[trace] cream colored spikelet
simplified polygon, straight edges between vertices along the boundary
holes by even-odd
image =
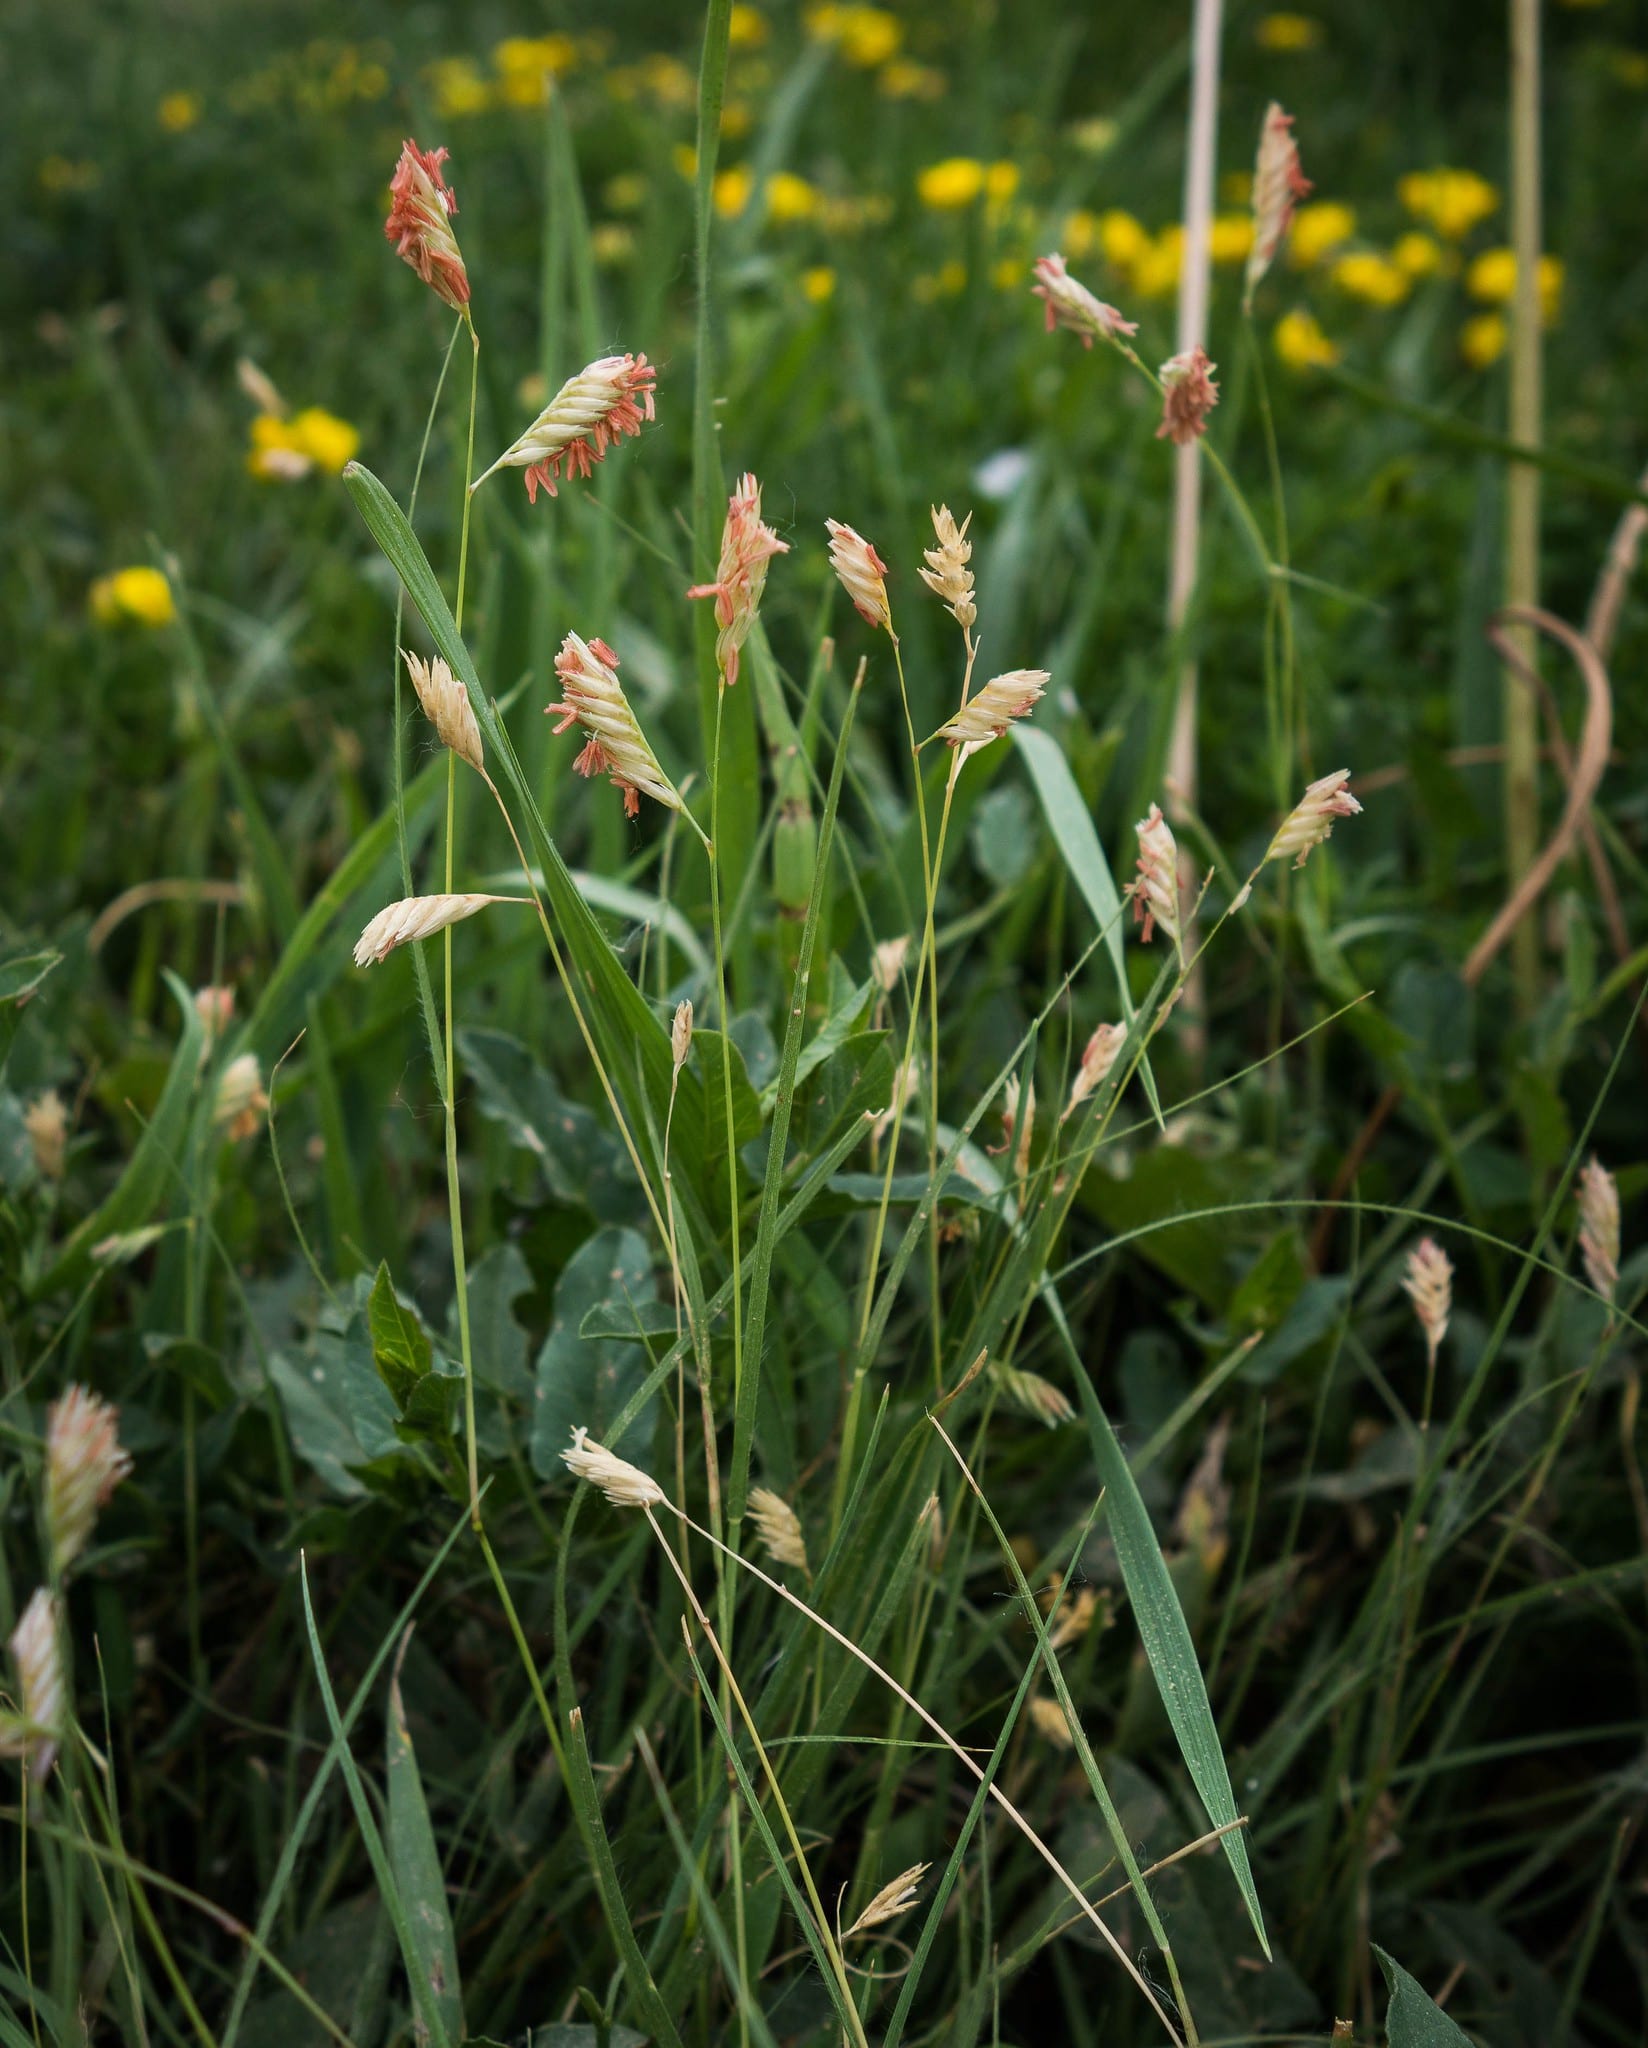
[[[355,965],[363,968],[383,961],[398,946],[428,937],[475,915],[488,905],[527,900],[486,894],[436,894],[403,899],[386,907],[368,922],[354,948]]]
[[[469,694],[442,657],[427,661],[405,648],[401,653],[422,709],[433,726],[439,742],[484,774],[484,750]]]
[[[563,1461],[576,1476],[597,1486],[609,1502],[617,1506],[646,1508],[666,1502],[664,1490],[645,1472],[589,1439],[587,1428],[574,1428],[572,1443],[562,1454]]]

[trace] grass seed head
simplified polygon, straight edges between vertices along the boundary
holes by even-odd
[[[638,436],[644,423],[655,419],[656,370],[643,355],[624,354],[598,359],[569,379],[524,433],[470,487],[471,491],[501,467],[523,468],[529,501],[534,503],[540,486],[556,496],[558,475],[585,477],[625,435]]]
[[[1101,1023],[1092,1034],[1083,1051],[1061,1119],[1061,1124],[1108,1078],[1126,1038],[1126,1027],[1118,1024]]]
[[[1126,321],[1116,309],[1102,301],[1069,273],[1062,255],[1055,252],[1039,257],[1033,266],[1037,281],[1031,292],[1045,301],[1045,330],[1050,333],[1061,326],[1077,334],[1086,350],[1091,348],[1095,339],[1119,340],[1137,333],[1137,323]]]
[[[1189,350],[1173,356],[1161,366],[1160,377],[1163,388],[1163,417],[1156,431],[1156,438],[1168,438],[1177,446],[1187,446],[1205,433],[1208,415],[1219,400],[1219,391],[1212,374],[1216,368],[1199,343]]]
[[[844,1939],[866,1933],[900,1915],[917,1901],[919,1882],[931,1866],[927,1863],[920,1863],[903,1871],[878,1891],[847,1930]]]
[[[885,585],[887,566],[872,545],[851,527],[828,518],[829,550],[832,567],[861,617],[871,626],[892,632],[891,613]]]
[[[671,1036],[673,1071],[678,1076],[689,1055],[693,1031],[694,1017],[693,1005],[690,1000],[683,1000],[678,1005],[672,1017]]]
[[[563,690],[563,702],[546,707],[546,714],[558,719],[553,731],[559,734],[576,721],[586,734],[586,744],[573,765],[585,778],[607,773],[612,785],[622,791],[626,816],[638,815],[640,794],[645,793],[672,810],[684,812],[685,804],[653,754],[618,678],[619,657],[599,637],[586,642],[574,632],[568,632],[554,663]]]
[[[1594,1289],[1612,1304],[1619,1277],[1620,1231],[1620,1206],[1616,1179],[1593,1157],[1580,1172],[1577,1201],[1580,1223],[1579,1243],[1587,1275]]]
[[[689,599],[714,598],[718,626],[717,663],[725,686],[734,686],[739,678],[740,651],[757,617],[770,559],[789,548],[761,518],[761,488],[753,473],[745,473],[730,497],[724,527],[716,581],[691,587],[686,594]]]
[[[587,1429],[581,1426],[574,1429],[572,1443],[562,1454],[563,1461],[576,1476],[597,1486],[610,1503],[617,1506],[645,1508],[665,1502],[666,1496],[662,1488],[647,1474],[603,1447],[590,1441]]]
[[[1362,807],[1346,787],[1352,771],[1342,768],[1310,784],[1301,800],[1276,833],[1266,853],[1265,860],[1293,858],[1293,866],[1303,868],[1311,852],[1331,835],[1334,820],[1360,814]]]
[[[1311,182],[1303,176],[1297,144],[1292,136],[1293,119],[1274,101],[1269,104],[1262,125],[1253,184],[1254,237],[1247,263],[1245,285],[1246,303],[1251,305],[1253,294],[1271,264],[1291,222],[1297,203],[1312,191]]]
[[[1048,1743],[1058,1748],[1069,1750],[1074,1748],[1074,1737],[1065,1714],[1057,1699],[1039,1695],[1031,1698],[1028,1704],[1029,1715],[1036,1732]]]
[[[66,1695],[59,1638],[61,1615],[58,1600],[43,1586],[34,1592],[8,1643],[17,1670],[22,1713],[0,1719],[0,1754],[24,1759],[35,1782],[43,1782],[52,1770],[65,1729]]]
[[[1075,1411],[1070,1401],[1059,1388],[1040,1374],[992,1361],[987,1369],[991,1379],[1015,1406],[1048,1428],[1058,1427],[1073,1420]]]
[[[231,985],[208,985],[195,990],[193,997],[195,1010],[203,1028],[202,1059],[224,1035],[233,1019],[236,993]]]
[[[1177,950],[1182,950],[1178,873],[1178,857],[1175,837],[1157,805],[1153,802],[1146,817],[1136,825],[1139,848],[1136,879],[1131,886],[1135,921],[1142,925],[1142,939],[1148,945],[1157,926],[1165,932]]]
[[[879,942],[874,946],[872,958],[872,974],[879,988],[889,994],[897,985],[907,959],[911,941],[907,934],[896,938]]]
[[[436,894],[402,899],[379,912],[364,929],[354,949],[355,964],[361,968],[382,962],[397,946],[428,937],[474,915],[491,904],[521,900],[486,894]]]
[[[1410,1252],[1401,1284],[1411,1302],[1426,1339],[1429,1365],[1434,1366],[1451,1314],[1452,1263],[1433,1239],[1427,1236]]]
[[[484,774],[484,750],[469,694],[464,684],[455,678],[447,662],[437,655],[430,662],[403,648],[402,657],[424,713],[434,727],[439,742]]]
[[[1050,678],[1049,672],[1037,670],[1012,670],[997,676],[982,686],[938,731],[936,737],[960,751],[958,766],[982,747],[1003,736],[1012,722],[1028,715],[1044,693]]]
[[[937,595],[964,630],[971,628],[977,616],[973,596],[974,577],[968,565],[973,545],[965,538],[972,516],[971,511],[959,527],[947,506],[931,507],[931,515],[938,546],[924,550],[925,566],[918,572],[926,585]]]
[[[218,1079],[214,1108],[214,1121],[225,1128],[228,1139],[238,1143],[255,1134],[269,1105],[269,1098],[262,1084],[261,1071],[255,1054],[248,1052],[238,1056],[225,1066]]]
[[[802,1526],[793,1508],[776,1493],[766,1487],[754,1487],[748,1495],[749,1513],[764,1546],[775,1561],[811,1574]]]
[[[47,1439],[46,1520],[56,1573],[61,1576],[87,1546],[98,1514],[133,1466],[118,1440],[118,1410],[76,1383],[49,1409]]]
[[[62,1178],[65,1166],[68,1119],[66,1107],[56,1089],[48,1089],[30,1101],[23,1113],[23,1121],[36,1170],[43,1179],[55,1182]]]
[[[444,147],[426,153],[411,139],[406,140],[390,185],[391,207],[384,228],[385,237],[396,245],[397,253],[448,306],[459,312],[468,306],[470,291],[466,268],[451,222],[458,210],[455,192],[445,182],[441,168],[449,153]]]

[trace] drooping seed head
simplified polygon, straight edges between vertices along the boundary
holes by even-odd
[[[382,909],[364,928],[353,952],[357,968],[380,963],[400,945],[426,938],[472,916],[489,905],[521,899],[485,894],[436,894],[403,899]]]
[[[937,545],[924,551],[925,566],[918,572],[926,585],[937,595],[964,630],[971,628],[977,617],[973,594],[974,576],[968,565],[973,547],[966,537],[972,515],[970,511],[959,528],[947,505],[930,508]]]
[[[1056,1699],[1041,1694],[1030,1698],[1028,1710],[1032,1724],[1039,1735],[1052,1746],[1066,1750],[1074,1748],[1074,1737],[1063,1709]]]
[[[926,1863],[920,1863],[903,1871],[878,1891],[846,1931],[843,1940],[866,1933],[901,1914],[917,1901],[919,1882],[931,1865]]]
[[[576,1476],[597,1486],[612,1505],[646,1508],[666,1501],[664,1490],[645,1472],[589,1439],[587,1429],[581,1426],[574,1429],[572,1443],[562,1454],[563,1461]]]
[[[269,1098],[263,1087],[260,1067],[255,1054],[249,1052],[237,1056],[224,1067],[218,1079],[214,1107],[214,1121],[225,1129],[229,1140],[238,1143],[255,1134],[269,1105]]]
[[[1144,819],[1136,826],[1139,848],[1136,879],[1131,886],[1135,921],[1142,925],[1142,940],[1149,944],[1158,925],[1182,953],[1182,942],[1178,877],[1178,857],[1175,837],[1157,805],[1153,803]]]
[[[569,379],[534,422],[470,487],[472,491],[501,467],[521,467],[530,503],[541,486],[555,497],[558,475],[585,477],[625,435],[638,436],[644,423],[655,418],[656,371],[644,354],[600,358]]]
[[[1016,1407],[1048,1428],[1058,1427],[1072,1420],[1075,1412],[1071,1402],[1055,1384],[1040,1374],[991,1360],[987,1368],[989,1378]]]
[[[745,473],[730,497],[724,527],[716,581],[691,587],[686,594],[689,599],[713,598],[718,626],[717,661],[724,684],[731,688],[739,679],[740,651],[757,617],[770,559],[789,548],[761,518],[761,488],[753,473]]]
[[[1292,136],[1293,119],[1274,101],[1269,104],[1262,125],[1253,184],[1253,239],[1246,267],[1245,294],[1249,307],[1257,286],[1269,268],[1291,222],[1297,203],[1311,192],[1311,182],[1302,175],[1298,147]]]
[[[1303,867],[1312,851],[1330,837],[1335,819],[1358,815],[1363,808],[1346,787],[1352,771],[1343,768],[1313,782],[1276,833],[1266,853],[1266,861],[1290,858],[1294,867]]]
[[[89,1541],[98,1513],[133,1466],[118,1440],[118,1411],[76,1383],[50,1408],[48,1414],[45,1508],[48,1533],[57,1576],[64,1574]]]
[[[1051,673],[1038,670],[1011,670],[993,678],[981,687],[938,731],[936,737],[960,751],[958,766],[983,746],[1004,735],[1012,722],[1028,715],[1045,692]]]
[[[68,1118],[66,1107],[56,1089],[47,1089],[30,1101],[23,1112],[23,1121],[35,1168],[43,1179],[55,1182],[62,1178],[66,1161]]]
[[[1083,1586],[1077,1590],[1074,1600],[1063,1610],[1048,1636],[1049,1646],[1056,1651],[1062,1650],[1085,1637],[1098,1619],[1106,1622],[1109,1618],[1108,1603],[1101,1609],[1100,1595],[1092,1586]]]
[[[1618,1282],[1620,1246],[1620,1205],[1616,1179],[1593,1157],[1580,1172],[1577,1199],[1580,1226],[1579,1244],[1586,1271],[1592,1287],[1612,1305]]]
[[[1163,388],[1163,414],[1155,438],[1168,438],[1177,446],[1187,446],[1205,433],[1208,415],[1219,400],[1219,391],[1212,374],[1216,368],[1200,344],[1172,357],[1161,366],[1160,377]]]
[[[391,207],[384,226],[385,237],[396,245],[397,253],[448,306],[459,312],[469,303],[470,291],[466,268],[450,221],[458,210],[455,192],[446,184],[440,167],[449,155],[444,147],[426,153],[413,140],[407,139],[390,185]]]
[[[563,702],[546,707],[546,714],[558,719],[553,731],[562,733],[575,721],[586,734],[586,744],[573,765],[586,778],[605,773],[623,795],[626,815],[637,816],[642,792],[677,813],[686,810],[682,799],[656,759],[618,678],[619,656],[599,637],[586,643],[575,631],[567,634],[554,663],[562,688]]]
[[[1126,1039],[1126,1027],[1118,1024],[1100,1023],[1084,1048],[1061,1120],[1061,1125],[1107,1079]]]
[[[409,650],[402,649],[402,657],[424,713],[434,727],[438,741],[478,770],[484,773],[484,750],[467,687],[453,675],[448,663],[438,655],[428,662]]]
[[[767,1551],[777,1563],[810,1572],[803,1529],[794,1509],[776,1493],[764,1487],[751,1488],[748,1498],[749,1514]]]
[[[59,1601],[43,1586],[35,1591],[10,1637],[9,1647],[17,1672],[21,1715],[7,1715],[0,1723],[0,1754],[25,1760],[31,1777],[38,1783],[49,1777],[66,1729],[66,1695],[59,1637],[61,1617]]]
[[[1451,1314],[1452,1263],[1432,1238],[1426,1237],[1410,1252],[1401,1284],[1411,1302],[1426,1339],[1429,1365],[1434,1366]]]
[[[896,938],[879,942],[874,947],[872,957],[872,973],[877,985],[888,994],[897,986],[907,958],[911,942],[911,937],[907,934]]]
[[[1062,255],[1055,252],[1039,257],[1033,266],[1037,281],[1031,293],[1045,300],[1047,333],[1061,326],[1077,334],[1086,350],[1091,348],[1095,339],[1116,341],[1137,333],[1137,323],[1126,321],[1115,308],[1102,301],[1069,273]]]
[[[671,1037],[673,1072],[678,1076],[690,1053],[694,1019],[694,1011],[691,1001],[684,999],[678,1005],[672,1018]]]
[[[859,614],[869,625],[891,631],[891,613],[885,585],[887,566],[872,545],[851,527],[833,519],[826,519],[831,565]]]

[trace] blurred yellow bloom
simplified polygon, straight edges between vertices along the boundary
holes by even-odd
[[[747,206],[753,191],[753,174],[747,165],[739,165],[717,173],[713,181],[712,193],[715,210],[724,218],[733,218],[742,214]]]
[[[671,158],[676,169],[682,177],[690,181],[695,180],[697,173],[697,151],[690,145],[679,143],[672,147]]]
[[[879,91],[891,99],[935,100],[943,96],[947,83],[944,72],[900,57],[882,66],[878,78]]]
[[[1215,265],[1244,263],[1252,247],[1254,232],[1251,213],[1244,212],[1216,216],[1210,224],[1210,256]]]
[[[1099,224],[1097,216],[1087,209],[1076,209],[1065,216],[1057,241],[1059,249],[1066,257],[1079,261],[1092,254],[1099,245]]]
[[[1310,267],[1334,252],[1355,233],[1356,215],[1350,207],[1333,200],[1305,204],[1295,213],[1290,232],[1290,259],[1296,267]]]
[[[540,106],[547,100],[554,78],[571,69],[577,61],[577,49],[571,38],[558,33],[537,37],[509,37],[495,45],[491,56],[500,79],[499,92],[507,103],[520,106]]]
[[[1133,261],[1128,272],[1132,289],[1141,298],[1160,299],[1172,296],[1178,288],[1181,273],[1184,237],[1182,227],[1174,222],[1162,229]]]
[[[729,140],[740,140],[748,135],[753,125],[753,114],[748,103],[742,100],[729,100],[723,103],[719,124],[719,133]]]
[[[1102,156],[1115,144],[1120,131],[1116,121],[1108,117],[1094,116],[1072,124],[1068,132],[1071,140],[1078,149],[1091,156]]]
[[[95,189],[100,182],[101,172],[95,163],[85,160],[72,160],[57,154],[46,156],[40,165],[38,176],[42,188],[49,193],[83,193]]]
[[[1106,261],[1114,268],[1127,271],[1148,254],[1152,243],[1149,233],[1135,217],[1121,209],[1109,209],[1101,216],[1097,224],[1099,238]]]
[[[976,159],[958,157],[943,160],[924,169],[917,177],[917,191],[922,204],[934,210],[958,210],[972,204],[985,188],[986,167]]]
[[[990,272],[991,283],[996,289],[1004,292],[1017,290],[1023,283],[1028,273],[1027,265],[1023,259],[1015,257],[1006,257],[994,262]]]
[[[323,409],[312,407],[299,412],[291,422],[291,430],[300,449],[309,456],[319,468],[331,474],[339,474],[358,451],[361,436],[352,425]]]
[[[1617,82],[1630,88],[1641,89],[1648,87],[1648,53],[1622,49],[1609,53],[1608,68]]]
[[[1496,248],[1481,253],[1470,264],[1466,273],[1466,288],[1472,297],[1493,303],[1508,304],[1515,296],[1517,269],[1515,252],[1508,248]],[[1561,260],[1546,254],[1539,259],[1538,282],[1543,317],[1547,325],[1555,319],[1559,311],[1565,272]]]
[[[826,4],[810,7],[805,18],[808,31],[815,39],[834,44],[848,63],[863,69],[875,69],[897,55],[903,40],[903,27],[895,15],[875,6]]]
[[[819,223],[826,233],[844,235],[856,233],[867,227],[885,224],[892,216],[894,209],[891,199],[885,194],[851,195],[819,194]]]
[[[1493,186],[1472,171],[1440,167],[1428,171],[1409,173],[1398,181],[1398,196],[1406,210],[1425,221],[1447,240],[1461,241],[1499,206],[1499,194]]]
[[[1460,332],[1460,350],[1463,357],[1472,367],[1480,369],[1490,366],[1503,354],[1508,344],[1509,334],[1508,324],[1502,315],[1494,312],[1475,316],[1466,322]]]
[[[1293,369],[1331,367],[1340,361],[1341,351],[1327,337],[1312,314],[1296,307],[1277,322],[1273,336],[1274,349],[1283,362]]]
[[[129,566],[93,582],[89,594],[91,612],[98,623],[106,626],[133,623],[157,629],[172,623],[176,616],[176,605],[167,579],[159,570],[148,566]]]
[[[833,297],[836,287],[837,277],[834,268],[827,266],[814,266],[802,272],[800,281],[803,294],[810,303],[821,306]]]
[[[495,92],[472,59],[460,57],[438,60],[429,66],[426,75],[433,94],[435,109],[441,118],[456,118],[487,111],[495,102]]]
[[[323,409],[311,407],[288,420],[273,414],[261,414],[252,421],[247,466],[252,474],[266,480],[292,481],[317,468],[332,475],[339,474],[359,449],[360,437],[355,427]]]
[[[602,197],[606,206],[614,212],[633,212],[639,210],[646,198],[647,180],[641,175],[632,171],[618,174],[606,181],[602,189]]]
[[[167,133],[180,134],[196,126],[201,117],[202,103],[198,95],[187,91],[175,91],[164,96],[158,104],[157,117],[160,125]]]
[[[950,259],[935,273],[917,274],[912,283],[912,294],[919,303],[931,303],[937,299],[958,297],[965,289],[967,282],[966,265],[958,259]]]
[[[1016,194],[1021,181],[1021,173],[1017,165],[1008,160],[997,160],[988,166],[984,175],[984,187],[987,198],[993,206],[1002,206]]]
[[[1401,303],[1411,292],[1411,279],[1392,259],[1373,251],[1357,251],[1343,254],[1333,264],[1330,275],[1334,284],[1352,296],[1379,307],[1390,307]]]
[[[819,212],[819,196],[815,188],[805,179],[791,172],[781,171],[773,174],[767,181],[765,191],[765,205],[768,218],[779,225],[812,219]]]
[[[1263,16],[1255,25],[1255,39],[1263,49],[1276,53],[1303,51],[1315,47],[1321,42],[1323,34],[1321,24],[1313,18],[1298,13],[1278,12]]]
[[[1392,262],[1411,280],[1435,274],[1444,267],[1445,254],[1440,245],[1430,236],[1417,231],[1410,231],[1399,237],[1391,251]]]
[[[661,53],[650,53],[637,63],[616,68],[608,74],[608,89],[620,100],[631,101],[644,95],[663,107],[686,108],[696,101],[696,80],[690,68],[678,59]]]
[[[733,50],[747,50],[761,47],[767,41],[769,32],[766,18],[758,7],[740,0],[731,7],[729,26],[729,44]]]
[[[635,244],[634,230],[625,222],[601,222],[593,228],[591,236],[591,251],[596,263],[605,267],[612,267],[622,264],[632,255]]]

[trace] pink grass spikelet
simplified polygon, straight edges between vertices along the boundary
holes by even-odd
[[[51,1405],[48,1415],[45,1504],[46,1522],[56,1572],[60,1577],[87,1546],[99,1511],[132,1468],[132,1461],[118,1441],[118,1410],[77,1384]]]
[[[1069,273],[1062,255],[1055,252],[1038,258],[1033,267],[1038,282],[1031,288],[1033,294],[1045,300],[1047,333],[1063,326],[1078,335],[1085,349],[1091,349],[1095,339],[1118,341],[1137,333],[1137,323],[1126,321],[1115,308],[1101,301]]]
[[[61,1617],[59,1602],[44,1586],[35,1590],[8,1642],[17,1672],[22,1715],[0,1718],[0,1754],[25,1759],[31,1777],[40,1784],[51,1774],[66,1727],[66,1692],[59,1637]]]
[[[987,681],[934,735],[960,752],[958,766],[980,748],[1003,736],[1011,723],[1028,715],[1042,696],[1050,679],[1049,672],[1037,670],[1012,670]]]
[[[247,1052],[228,1062],[218,1079],[214,1108],[214,1121],[225,1130],[230,1141],[238,1143],[256,1134],[270,1100],[263,1086],[259,1064],[255,1054]]]
[[[757,617],[771,558],[789,548],[761,518],[761,488],[753,473],[744,473],[730,498],[725,519],[716,581],[688,588],[688,599],[714,598],[718,626],[717,661],[724,684],[730,688],[738,682],[741,649]]]
[[[440,167],[449,155],[444,147],[426,153],[412,139],[405,141],[390,187],[392,205],[384,227],[385,237],[396,245],[397,253],[444,302],[455,311],[465,310],[471,296],[464,260],[450,222],[458,210],[455,192],[446,184]]]
[[[1153,802],[1145,819],[1136,825],[1139,847],[1136,878],[1130,889],[1133,899],[1135,921],[1142,925],[1142,940],[1149,944],[1158,925],[1182,954],[1182,941],[1178,882],[1178,857],[1175,837],[1157,805]]]
[[[1426,1339],[1429,1366],[1433,1369],[1451,1315],[1452,1263],[1432,1238],[1426,1237],[1409,1253],[1402,1285],[1411,1302]]]
[[[576,721],[586,734],[586,743],[573,765],[585,778],[605,774],[623,794],[626,816],[637,816],[642,792],[678,813],[686,807],[649,746],[617,676],[619,656],[599,637],[586,642],[574,632],[568,632],[554,663],[562,688],[563,702],[546,707],[546,714],[558,719],[553,731],[559,734]]]
[[[1199,343],[1191,349],[1173,356],[1161,366],[1160,377],[1163,389],[1163,417],[1156,431],[1156,438],[1169,438],[1175,446],[1187,446],[1205,433],[1208,415],[1219,400],[1219,391],[1212,374],[1216,368]]]
[[[1303,176],[1297,144],[1292,137],[1293,118],[1274,101],[1269,104],[1262,125],[1253,186],[1254,235],[1246,269],[1245,302],[1250,306],[1255,289],[1269,268],[1290,225],[1297,203],[1312,191],[1311,182]]]
[[[1580,1172],[1577,1199],[1580,1227],[1579,1244],[1585,1269],[1592,1287],[1612,1305],[1619,1276],[1620,1232],[1620,1206],[1616,1179],[1593,1157]]]
[[[1061,1124],[1107,1080],[1126,1038],[1126,1026],[1102,1022],[1092,1034],[1083,1051],[1061,1119]]]
[[[1292,858],[1293,867],[1303,867],[1312,851],[1330,837],[1335,820],[1360,814],[1362,807],[1346,787],[1352,771],[1342,768],[1310,784],[1302,799],[1275,834],[1265,855],[1265,861]]]
[[[885,586],[887,566],[873,546],[851,527],[833,519],[827,519],[831,565],[862,619],[873,627],[892,631],[890,607]]]
[[[656,370],[643,355],[608,356],[590,364],[567,381],[526,432],[469,486],[471,492],[502,467],[522,468],[529,501],[534,504],[540,486],[555,497],[557,476],[588,477],[597,463],[626,436],[639,436],[644,423],[655,419]]]

